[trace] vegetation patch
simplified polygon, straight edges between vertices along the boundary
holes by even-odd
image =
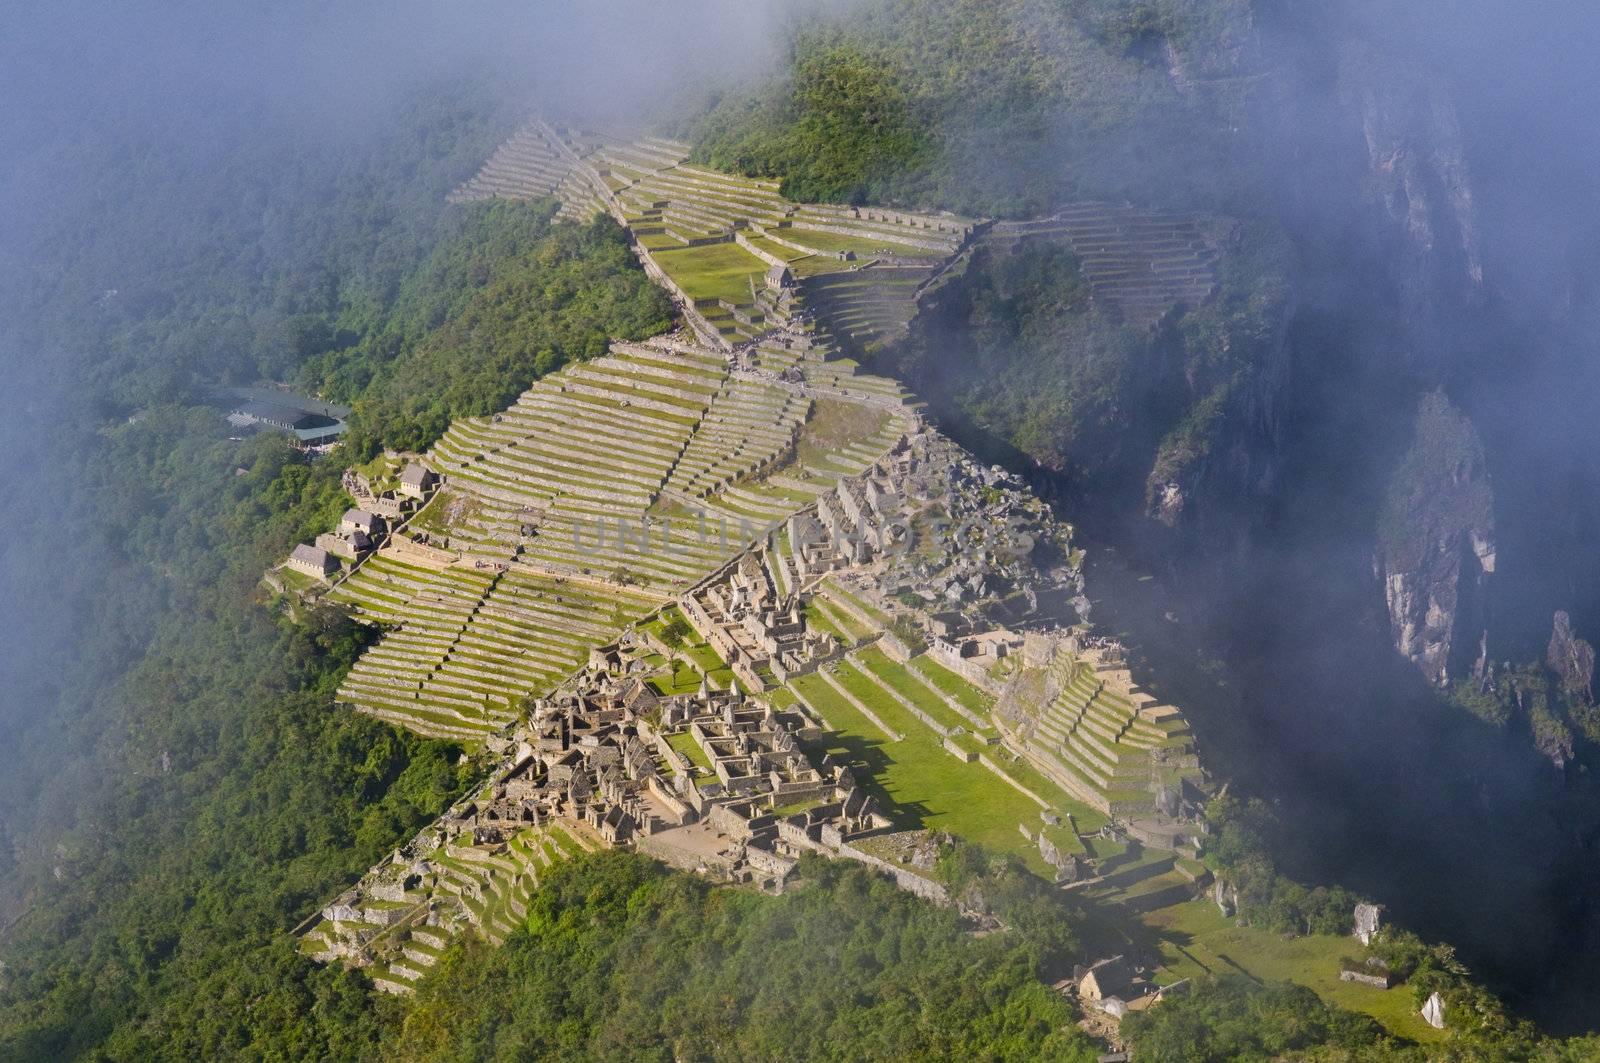
[[[954,912],[916,899],[867,869],[806,858],[801,867],[802,887],[777,896],[718,888],[626,852],[602,852],[576,858],[552,872],[530,901],[527,927],[496,950],[470,940],[455,946],[421,987],[407,1017],[384,1047],[392,1058],[451,1060],[492,1050],[518,1058],[568,1058],[958,1059],[1091,1061],[1097,1051],[1074,1026],[1067,1003],[1035,979],[1033,950],[1009,935],[971,938]]]

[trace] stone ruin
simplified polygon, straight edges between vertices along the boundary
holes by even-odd
[[[806,576],[848,566],[864,569],[884,603],[904,603],[930,635],[948,637],[1004,626],[1036,626],[1078,621],[1070,601],[1082,592],[1082,579],[1070,547],[1072,531],[1012,473],[977,462],[942,434],[918,422],[862,476],[840,481],[833,491],[818,498],[815,514],[795,519],[789,532]]]
[[[808,627],[798,590],[779,595],[772,572],[752,553],[745,553],[733,564],[725,580],[715,582],[682,596],[677,603],[693,628],[717,653],[749,690],[762,691],[770,679],[780,684],[793,677],[809,673],[843,649],[833,636]]]
[[[1197,853],[1205,830],[1202,812],[1206,783],[1186,720],[1178,708],[1164,704],[1136,684],[1118,653],[1105,646],[1092,646],[1076,635],[1037,636],[1005,683],[994,712],[1011,743],[1044,773],[1075,796],[1110,816],[1122,829],[1145,845]]]
[[[327,907],[306,940],[317,957],[371,966],[379,986],[404,992],[452,934],[473,925],[495,940],[515,921],[540,870],[564,855],[599,845],[629,845],[690,870],[780,889],[804,851],[852,857],[889,871],[903,887],[936,897],[937,884],[856,844],[893,831],[846,766],[805,752],[822,725],[806,705],[779,710],[761,692],[839,651],[804,622],[804,591],[843,569],[873,624],[887,616],[895,633],[878,640],[890,656],[910,657],[913,625],[938,648],[938,660],[992,695],[1066,660],[1044,683],[1052,719],[995,737],[1071,792],[1110,811],[1118,835],[1172,848],[1197,841],[1185,780],[1196,770],[1182,717],[1078,651],[1061,655],[1062,631],[1087,617],[1073,535],[1018,478],[979,462],[923,423],[903,389],[829,357],[846,331],[856,343],[903,332],[926,284],[972,247],[972,222],[865,208],[810,207],[783,202],[775,186],[685,166],[679,145],[582,136],[533,122],[453,198],[557,194],[566,217],[606,210],[628,227],[648,273],[675,295],[700,344],[662,337],[568,369],[530,390],[504,414],[458,422],[402,487],[407,498],[379,498],[356,472],[345,484],[363,511],[394,521],[440,477],[476,504],[463,564],[418,548],[374,560],[335,594],[396,629],[340,689],[346,703],[426,734],[478,739],[504,759],[492,779]],[[688,565],[598,545],[597,557],[578,556],[559,531],[617,507],[620,491],[635,518],[662,500],[788,523],[792,553],[762,566],[745,553],[721,582],[700,580],[731,555],[708,548]],[[646,683],[632,621],[673,598],[737,677],[730,689],[664,696]],[[1148,260],[1161,292],[1095,275],[1097,300],[1113,294],[1124,312],[1209,294],[1207,271],[1143,218],[1116,218],[1118,243]],[[690,298],[655,259],[670,244],[732,243],[763,265],[749,303]],[[812,402],[839,400],[881,413],[881,425],[812,460],[796,448]],[[807,233],[882,240],[869,261],[802,278],[786,267],[788,251],[808,255]],[[1081,878],[1085,869],[1040,831],[1038,850],[1063,883]],[[1100,240],[1101,210],[1051,220],[1075,241]],[[604,478],[604,490],[566,471],[576,467]]]
[[[628,845],[673,865],[729,881],[780,889],[804,851],[866,859],[851,843],[889,831],[892,825],[844,764],[810,759],[801,742],[819,734],[821,725],[798,710],[781,711],[734,685],[715,692],[705,682],[693,693],[662,696],[633,667],[643,647],[615,645],[595,651],[587,668],[557,694],[532,702],[527,720],[486,744],[504,760],[490,780],[325,908],[306,938],[314,958],[372,967],[379,988],[405,993],[449,937],[473,925],[496,941],[508,933],[542,867],[581,848]]]
[[[1224,917],[1231,917],[1237,914],[1240,900],[1237,887],[1218,878],[1213,884],[1210,897]]]
[[[1062,884],[1076,882],[1086,873],[1086,865],[1082,858],[1076,854],[1063,854],[1049,838],[1046,832],[1041,830],[1038,835],[1038,847],[1042,859],[1055,870],[1055,883]]]

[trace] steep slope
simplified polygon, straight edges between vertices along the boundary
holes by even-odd
[[[1495,571],[1493,494],[1487,482],[1482,446],[1466,419],[1441,393],[1425,395],[1417,413],[1415,439],[1386,494],[1374,566],[1383,582],[1396,649],[1420,667],[1429,681],[1441,686],[1470,669],[1481,679],[1488,664],[1486,601],[1486,581]],[[1463,658],[1476,663],[1463,667]]]

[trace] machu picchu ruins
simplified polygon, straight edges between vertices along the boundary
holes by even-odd
[[[584,849],[627,845],[683,869],[780,891],[805,851],[862,861],[933,900],[946,900],[927,856],[943,831],[1015,851],[1056,885],[1139,912],[1187,898],[1209,879],[1195,858],[1205,829],[1197,809],[1208,787],[1181,712],[1143,691],[1123,666],[1116,643],[1093,634],[1074,533],[1015,475],[976,460],[939,431],[899,383],[864,372],[852,356],[904,335],[923,296],[983,245],[1003,252],[1027,239],[1068,239],[1098,297],[1124,317],[1152,323],[1177,303],[1207,298],[1213,249],[1197,220],[1088,204],[1026,226],[863,207],[814,207],[781,199],[774,184],[689,165],[685,146],[657,138],[631,140],[532,123],[501,147],[451,199],[558,197],[565,218],[607,213],[624,227],[645,271],[675,298],[682,327],[543,376],[501,413],[457,420],[425,454],[390,453],[343,476],[353,506],[274,576],[382,631],[342,682],[339,703],[423,735],[462,742],[498,763],[488,779],[309,921],[301,940],[314,957],[368,967],[380,988],[407,993],[453,937],[471,927],[493,941],[508,934],[545,868]],[[888,757],[881,777],[853,751],[864,741]]]
[[[0,676],[0,1060],[169,1060],[1131,1063],[1600,1060],[1600,282],[1600,121],[1591,105],[1600,4],[1211,0],[778,0],[764,3],[186,4],[12,4],[0,155],[0,335],[8,488],[0,505]]]

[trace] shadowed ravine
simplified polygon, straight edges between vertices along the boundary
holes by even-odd
[[[1096,622],[1128,641],[1156,691],[1190,710],[1204,755],[1238,788],[1276,802],[1284,829],[1276,850],[1284,870],[1306,883],[1338,883],[1384,902],[1395,920],[1427,938],[1455,943],[1461,958],[1515,1008],[1556,1032],[1573,1033],[1595,1027],[1600,969],[1584,945],[1595,938],[1592,859],[1597,828],[1593,787],[1586,774],[1562,775],[1516,736],[1444,709],[1370,624],[1374,607],[1360,583],[1338,598],[1303,552],[1253,561],[1248,575],[1204,577],[1201,569],[1154,576],[1112,544],[1094,540],[1094,526],[1085,520],[1088,585]]]

